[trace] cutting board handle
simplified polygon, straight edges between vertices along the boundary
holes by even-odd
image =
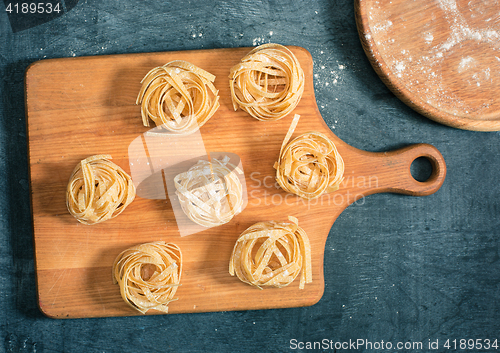
[[[391,191],[414,196],[424,196],[432,194],[439,190],[446,176],[446,164],[443,156],[435,146],[423,143],[412,145],[397,150],[386,153],[387,165],[391,166],[390,174],[394,174],[396,189]],[[428,179],[424,181],[419,181],[415,179],[411,173],[411,165],[419,157],[425,157],[430,163],[432,167],[432,172]],[[391,168],[395,164],[400,164],[401,168]]]
[[[364,152],[359,160],[356,164],[352,166],[354,175],[366,175],[369,182],[364,190],[357,190],[364,195],[375,193],[388,192],[398,193],[416,196],[424,196],[432,194],[439,190],[445,179],[446,173],[446,166],[444,158],[437,148],[431,145],[422,143],[410,145],[403,148],[387,152]],[[411,165],[419,157],[425,157],[430,163],[432,167],[432,171],[428,179],[424,181],[418,181],[412,176],[411,169]]]

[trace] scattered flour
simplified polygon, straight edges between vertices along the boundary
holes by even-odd
[[[432,42],[434,38],[432,34],[433,33],[428,32],[424,34],[424,39],[427,44],[433,43]]]
[[[491,76],[490,75],[490,70],[491,72],[490,68],[486,68],[488,69],[484,70],[485,76],[486,79],[489,80]]]
[[[405,65],[404,62],[400,61],[398,61],[395,66],[394,68],[397,76],[400,77],[402,77],[402,73],[405,69]]]
[[[372,27],[372,31],[375,32],[383,31],[387,31],[392,25],[393,24],[392,21],[388,20],[386,20]]]
[[[455,0],[437,0],[438,5],[445,11],[451,12],[458,13],[458,8]]]
[[[325,51],[321,50],[317,56],[314,61],[314,84],[317,86],[322,86],[327,87],[332,85],[336,86],[342,81],[341,72],[346,69],[346,65],[342,64],[335,60],[335,64],[331,62],[331,58],[330,55],[324,56]],[[338,69],[331,69],[334,64]]]
[[[449,37],[441,47],[443,49],[448,50],[466,40],[473,40],[487,42],[493,44],[498,48],[500,47],[500,34],[498,31],[489,29],[481,30],[470,28],[464,16],[459,12],[456,0],[437,0],[439,7],[444,11],[445,17],[450,25],[451,33]]]
[[[260,36],[262,37],[257,37],[253,39],[252,44],[253,46],[257,46],[266,43],[270,43],[271,41],[271,37],[272,37],[274,33],[273,31],[269,31],[268,36],[267,34],[268,39],[267,37],[266,39],[266,35]]]
[[[260,37],[256,37],[258,38],[254,38],[252,44],[254,46],[256,46],[262,44],[263,39]]]
[[[470,56],[469,56],[462,58],[459,64],[458,68],[458,72],[461,73],[462,73],[467,70],[474,66],[475,66],[475,59]]]

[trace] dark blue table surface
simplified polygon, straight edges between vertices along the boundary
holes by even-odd
[[[240,0],[236,1],[123,1],[67,0],[60,3],[65,12],[51,19],[8,16],[5,5],[0,5],[0,352],[257,352],[328,351],[381,352],[397,351],[397,342],[416,348],[398,351],[429,351],[437,346],[435,352],[472,351],[463,339],[491,340],[489,352],[497,339],[500,350],[500,278],[499,243],[500,183],[499,134],[464,131],[440,125],[416,113],[395,97],[374,72],[361,47],[355,24],[353,2],[345,0],[289,1]],[[327,124],[337,136],[353,146],[370,151],[386,151],[413,143],[425,142],[435,145],[444,155],[448,169],[446,181],[437,193],[424,198],[390,194],[372,195],[347,208],[332,226],[326,245],[324,266],[326,286],[324,296],[317,305],[303,308],[120,318],[57,320],[44,317],[37,307],[30,207],[23,82],[25,69],[32,62],[47,58],[230,47],[253,46],[269,42],[301,46],[310,51],[314,60],[314,86],[318,106]],[[425,167],[416,165],[417,174]]]

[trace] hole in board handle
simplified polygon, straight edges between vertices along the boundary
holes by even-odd
[[[417,157],[412,163],[410,167],[410,173],[414,179],[420,182],[426,182],[432,176],[434,167],[432,162],[429,158],[425,157]]]

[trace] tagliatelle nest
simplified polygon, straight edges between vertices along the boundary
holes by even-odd
[[[297,58],[287,47],[278,44],[268,43],[255,48],[242,59],[240,63],[231,68],[229,78],[232,100],[234,109],[240,108],[259,120],[278,120],[290,113],[297,105],[300,100],[304,90],[304,73]]]
[[[211,118],[219,106],[219,100],[218,91],[213,84],[215,76],[204,70],[186,61],[176,60],[155,68],[148,72],[141,82],[142,86],[135,104],[141,104],[141,114],[144,127],[149,125],[149,119],[153,120],[155,124],[175,133],[187,134],[196,131]]]
[[[79,222],[90,225],[102,222],[113,218],[119,215],[135,199],[135,187],[129,175],[121,168],[111,161],[112,157],[109,155],[94,155],[83,160],[75,167],[68,183],[66,195],[66,202],[68,210]]]
[[[243,189],[237,173],[242,174],[241,170],[229,162],[229,158],[227,156],[220,161],[214,158],[212,163],[208,161],[201,160],[187,171],[176,176],[174,180],[177,195],[183,211],[193,222],[206,227],[212,227],[224,224],[228,222],[237,214],[241,212],[243,204]]]
[[[272,221],[256,223],[243,232],[238,239],[235,245],[230,259],[229,272],[232,276],[236,275],[241,281],[260,288],[265,287],[273,287],[282,288],[294,281],[297,276],[301,273],[299,288],[303,290],[305,283],[312,283],[311,250],[308,236],[302,228],[298,226],[298,220],[294,217],[289,216],[290,223],[281,223]]]
[[[324,134],[317,132],[308,132],[297,137],[289,143],[288,143],[299,120],[299,116],[295,115],[289,130],[282,144],[279,158],[274,167],[276,170],[276,179],[280,186],[286,191],[307,199],[313,199],[320,196],[324,193],[332,192],[338,189],[343,179],[344,167],[344,161],[331,140]]]
[[[114,261],[112,271],[114,283],[119,284],[121,296],[125,302],[135,309],[144,314],[151,309],[153,309],[168,313],[168,305],[172,300],[178,300],[173,298],[180,283],[182,268],[182,254],[180,248],[175,244],[159,241],[144,244],[129,248],[118,255]]]

